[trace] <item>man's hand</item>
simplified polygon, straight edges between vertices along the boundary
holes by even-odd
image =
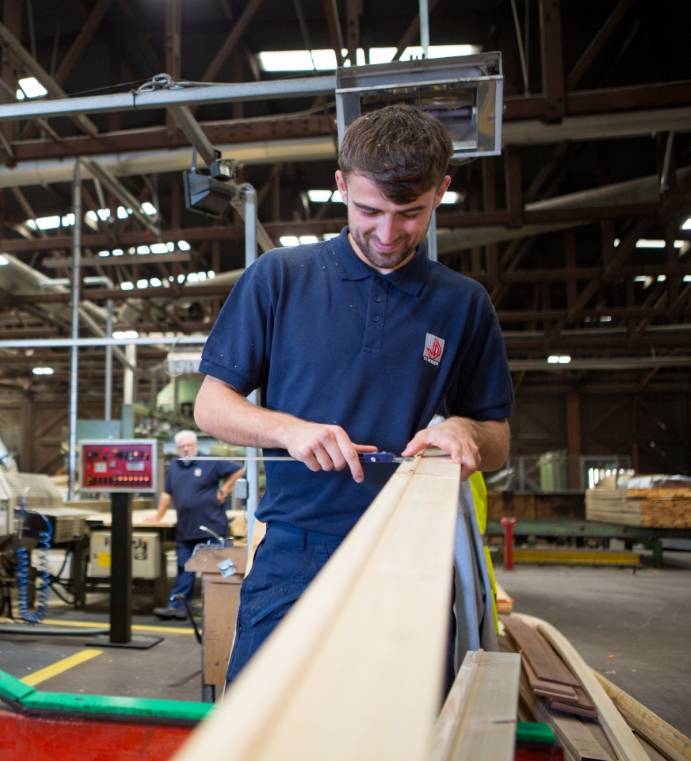
[[[142,519],[142,522],[148,524],[156,524],[160,522],[162,518],[157,515],[159,514],[154,514],[156,515],[151,515],[147,516]]]
[[[281,434],[283,446],[293,458],[302,462],[313,472],[321,471],[342,470],[348,467],[354,480],[359,484],[365,479],[359,454],[378,451],[376,446],[354,444],[341,426],[313,423],[295,419]]]
[[[482,458],[480,452],[480,434],[476,422],[466,418],[452,417],[432,427],[424,429],[417,433],[400,454],[404,457],[409,457],[419,453],[428,447],[436,447],[449,454],[453,462],[461,465],[461,477],[464,481],[474,472],[480,469]]]

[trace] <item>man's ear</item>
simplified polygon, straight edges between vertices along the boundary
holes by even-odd
[[[339,191],[342,199],[345,204],[347,201],[347,186],[345,177],[340,169],[335,171],[335,176],[336,184]]]
[[[450,175],[446,175],[438,187],[435,194],[434,203],[435,208],[440,205],[444,195],[450,185],[451,179]]]

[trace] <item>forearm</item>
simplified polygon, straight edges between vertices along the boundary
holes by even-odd
[[[250,402],[238,392],[222,382],[208,376],[204,380],[196,399],[194,413],[195,421],[201,430],[223,441],[241,446],[283,448],[289,448],[287,443],[291,431],[301,424],[301,420],[290,415],[266,409]]]
[[[505,464],[509,454],[510,440],[510,428],[507,421],[476,421],[465,418],[458,418],[467,424],[472,426],[475,432],[475,440],[479,450],[481,466],[480,471],[491,471],[499,469]]]

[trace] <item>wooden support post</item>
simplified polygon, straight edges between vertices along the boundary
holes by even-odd
[[[542,86],[545,99],[545,121],[550,122],[557,122],[561,121],[565,113],[564,81],[560,0],[539,0],[540,32],[542,67]]]

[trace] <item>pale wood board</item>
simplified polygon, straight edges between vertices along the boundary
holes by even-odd
[[[494,761],[513,761],[515,749],[515,725],[518,707],[518,690],[520,675],[520,655],[512,653],[489,653],[482,651],[471,651],[466,654],[465,658],[435,725],[427,758],[431,761],[476,761],[480,759],[490,759]]]
[[[544,620],[523,614],[512,613],[512,616],[517,616],[530,625],[534,627],[549,641],[580,680],[586,692],[596,707],[601,725],[614,749],[621,761],[648,761],[648,757],[630,728],[580,655],[564,635]]]
[[[672,761],[691,761],[691,739],[686,736],[602,675],[593,670],[597,679],[631,727]]]
[[[176,761],[213,761],[231,757],[236,761],[261,761],[265,759],[300,759],[304,761],[380,761],[385,758],[422,761],[439,704],[450,607],[452,556],[460,471],[448,458],[422,458],[402,464],[310,587],[236,681],[223,704],[210,715],[176,756]],[[424,533],[410,530],[423,521]]]

